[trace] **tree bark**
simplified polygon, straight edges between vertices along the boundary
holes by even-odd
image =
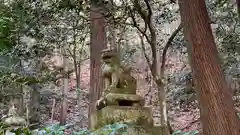
[[[63,97],[62,95],[62,100],[61,100],[62,102],[60,116],[60,125],[64,125],[66,124],[67,112],[67,98],[66,98],[68,91],[68,80],[69,76],[68,78],[69,75],[67,74],[68,70],[68,60],[65,55],[66,54],[64,48],[62,50],[63,60],[63,64],[64,68],[63,75],[64,76],[63,81],[62,93]]]
[[[212,32],[208,15],[205,2],[204,0],[179,0],[179,4],[181,17],[182,21],[184,24],[184,36],[187,43],[187,49],[189,57],[191,67],[193,72],[193,76],[196,84],[197,93],[200,103],[200,111],[201,119],[203,130],[203,135],[239,135],[240,133],[239,121],[235,112],[234,107],[233,101],[231,95],[231,91],[227,84],[221,67],[217,49]]]
[[[236,2],[238,14],[239,20],[240,18],[240,0],[236,0]]]
[[[101,78],[102,74],[101,69],[101,50],[103,50],[106,46],[106,41],[105,22],[105,18],[103,14],[101,12],[101,7],[98,6],[94,0],[92,0],[91,3],[90,19],[91,21],[91,35],[90,54],[90,90],[89,95],[90,100],[89,111],[89,128],[91,128],[91,123],[90,118],[91,114],[95,112],[96,111],[96,107],[94,106],[95,102],[99,99],[103,90],[103,81]]]
[[[111,8],[109,9],[111,14],[111,16],[110,16],[108,24],[109,34],[110,39],[109,40],[110,46],[116,49],[119,55],[120,48],[119,44],[116,43],[116,36],[115,27],[114,18],[115,20],[114,15],[114,11],[115,13],[114,8],[114,1],[112,0],[108,1],[110,2]]]
[[[29,105],[29,120],[30,124],[34,124],[39,123],[40,119],[40,111],[39,113],[40,106],[39,101],[40,103],[40,92],[39,92],[41,88],[40,89],[40,85],[36,84],[31,84],[33,85],[28,86],[32,88],[32,91],[30,93],[31,96],[29,97],[31,97]],[[35,127],[30,127],[33,128]],[[38,126],[37,124],[36,126]]]

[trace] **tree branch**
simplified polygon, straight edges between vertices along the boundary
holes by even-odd
[[[164,70],[165,66],[166,58],[167,51],[170,46],[171,44],[172,46],[172,42],[173,40],[180,31],[182,29],[183,25],[181,22],[178,27],[172,34],[168,40],[163,50],[162,57],[162,61],[160,71],[160,78],[163,78],[164,74]]]
[[[150,39],[149,39],[147,34],[146,33],[147,26],[146,25],[146,21],[145,24],[145,28],[146,29],[142,30],[141,29],[138,25],[134,16],[133,11],[134,10],[131,10],[130,6],[129,9],[130,16],[133,22],[133,26],[136,27],[139,32],[143,35],[144,35],[144,36],[149,44],[151,42]]]
[[[134,3],[134,9],[135,7],[136,11],[138,11],[139,14],[143,20],[145,25],[145,27],[143,32],[146,33],[147,29],[148,20],[147,17],[148,17],[147,13],[145,13],[142,9],[140,3],[139,5],[139,0],[134,0],[133,5]]]
[[[147,5],[148,13],[147,18],[149,23],[151,21],[152,11],[151,7],[148,0],[144,0],[145,4]]]
[[[151,70],[153,68],[151,67],[152,65],[148,56],[146,52],[145,46],[142,35],[139,33],[138,34],[140,38],[142,51],[146,60],[148,65]]]

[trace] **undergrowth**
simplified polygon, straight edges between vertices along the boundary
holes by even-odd
[[[52,125],[48,127],[40,129],[32,130],[32,131],[27,128],[23,128],[11,129],[2,124],[0,126],[0,135],[5,135],[3,134],[10,135],[64,135],[64,131],[66,130],[67,126],[61,126],[57,124],[56,125]],[[76,132],[74,132],[70,135],[123,135],[127,133],[128,124],[116,123],[115,124],[107,125],[97,130],[92,131],[85,129],[80,130],[82,131]],[[197,135],[198,131],[196,131],[188,132],[184,133],[179,130],[175,132],[171,135]]]

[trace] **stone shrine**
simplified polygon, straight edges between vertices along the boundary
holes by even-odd
[[[156,135],[159,130],[154,127],[153,124],[152,112],[151,108],[143,107],[145,102],[143,97],[136,95],[137,83],[135,78],[131,74],[131,68],[121,64],[120,60],[117,56],[117,52],[113,49],[106,49],[102,51],[102,68],[103,76],[105,83],[105,88],[101,98],[96,103],[97,112],[91,115],[91,124],[92,122],[91,129],[97,129],[109,124],[118,123],[123,123],[131,126],[127,130],[127,134],[132,135]]]

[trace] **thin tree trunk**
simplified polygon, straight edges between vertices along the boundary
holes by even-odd
[[[28,109],[29,107],[29,120],[30,124],[34,123],[35,124],[39,122],[40,120],[40,114],[39,110],[40,106],[39,102],[40,100],[40,91],[39,93],[40,87],[37,85],[39,84],[34,84],[30,86],[32,89],[32,91],[30,93],[31,97],[29,106]]]
[[[110,0],[111,8],[110,9],[111,15],[108,27],[109,29],[110,45],[118,51],[119,51],[119,47],[117,43],[116,45],[116,37],[115,32],[116,34],[115,30],[114,15],[114,1],[112,0]]]
[[[22,94],[19,99],[19,114],[20,116],[24,116],[24,112],[25,108],[24,103],[24,93],[23,86],[20,86],[20,93]]]
[[[204,135],[239,135],[240,133],[239,121],[235,112],[230,88],[228,87],[221,67],[216,45],[213,36],[210,24],[209,23],[209,17],[207,12],[206,5],[204,0],[179,0],[179,4],[182,22],[184,23],[184,36],[187,42],[187,48],[191,67],[193,72],[193,76],[196,83],[197,94],[200,102],[200,109],[201,119],[203,130]]]
[[[81,78],[81,65],[80,61],[77,65],[77,72],[78,70],[77,74],[78,73],[76,77],[77,85],[76,89],[77,87],[77,92],[78,106],[79,111],[83,110],[82,109],[82,103],[81,105],[82,101],[81,96],[81,91],[80,87],[81,83],[80,84]],[[81,117],[83,116],[79,115],[79,121],[83,118]]]
[[[73,58],[74,60],[73,59],[74,63],[74,67],[76,79],[76,85],[77,93],[81,92],[79,91],[80,89],[80,63],[77,63],[76,59],[76,55],[74,56],[75,58]]]
[[[65,56],[65,50],[62,51],[63,57],[63,64],[64,68],[63,75],[64,75],[63,82],[62,93],[63,97],[62,95],[62,100],[61,100],[62,102],[60,116],[60,125],[64,125],[66,124],[67,112],[67,101],[66,96],[68,92],[68,73],[67,75],[68,70],[67,59]]]
[[[95,112],[96,111],[96,107],[94,106],[95,102],[99,99],[103,90],[103,81],[101,78],[102,74],[100,66],[101,66],[101,50],[103,50],[106,46],[106,40],[105,25],[105,20],[104,16],[100,11],[101,7],[98,7],[95,2],[97,1],[93,0],[92,0],[91,7],[90,15],[91,23],[91,36],[90,55],[90,89],[89,96],[90,100],[89,111],[89,128],[91,128],[91,123],[90,118],[91,114]]]
[[[53,98],[52,108],[51,115],[51,121],[53,124],[53,122],[55,111],[56,100],[57,99]]]
[[[80,78],[81,80],[81,73],[80,75],[81,70],[81,66],[79,62],[78,65],[77,63],[75,68],[77,69],[75,71],[76,75],[76,85],[77,97],[79,101],[80,99],[80,84],[81,86],[80,80],[81,82]],[[79,102],[80,104],[80,101]]]

